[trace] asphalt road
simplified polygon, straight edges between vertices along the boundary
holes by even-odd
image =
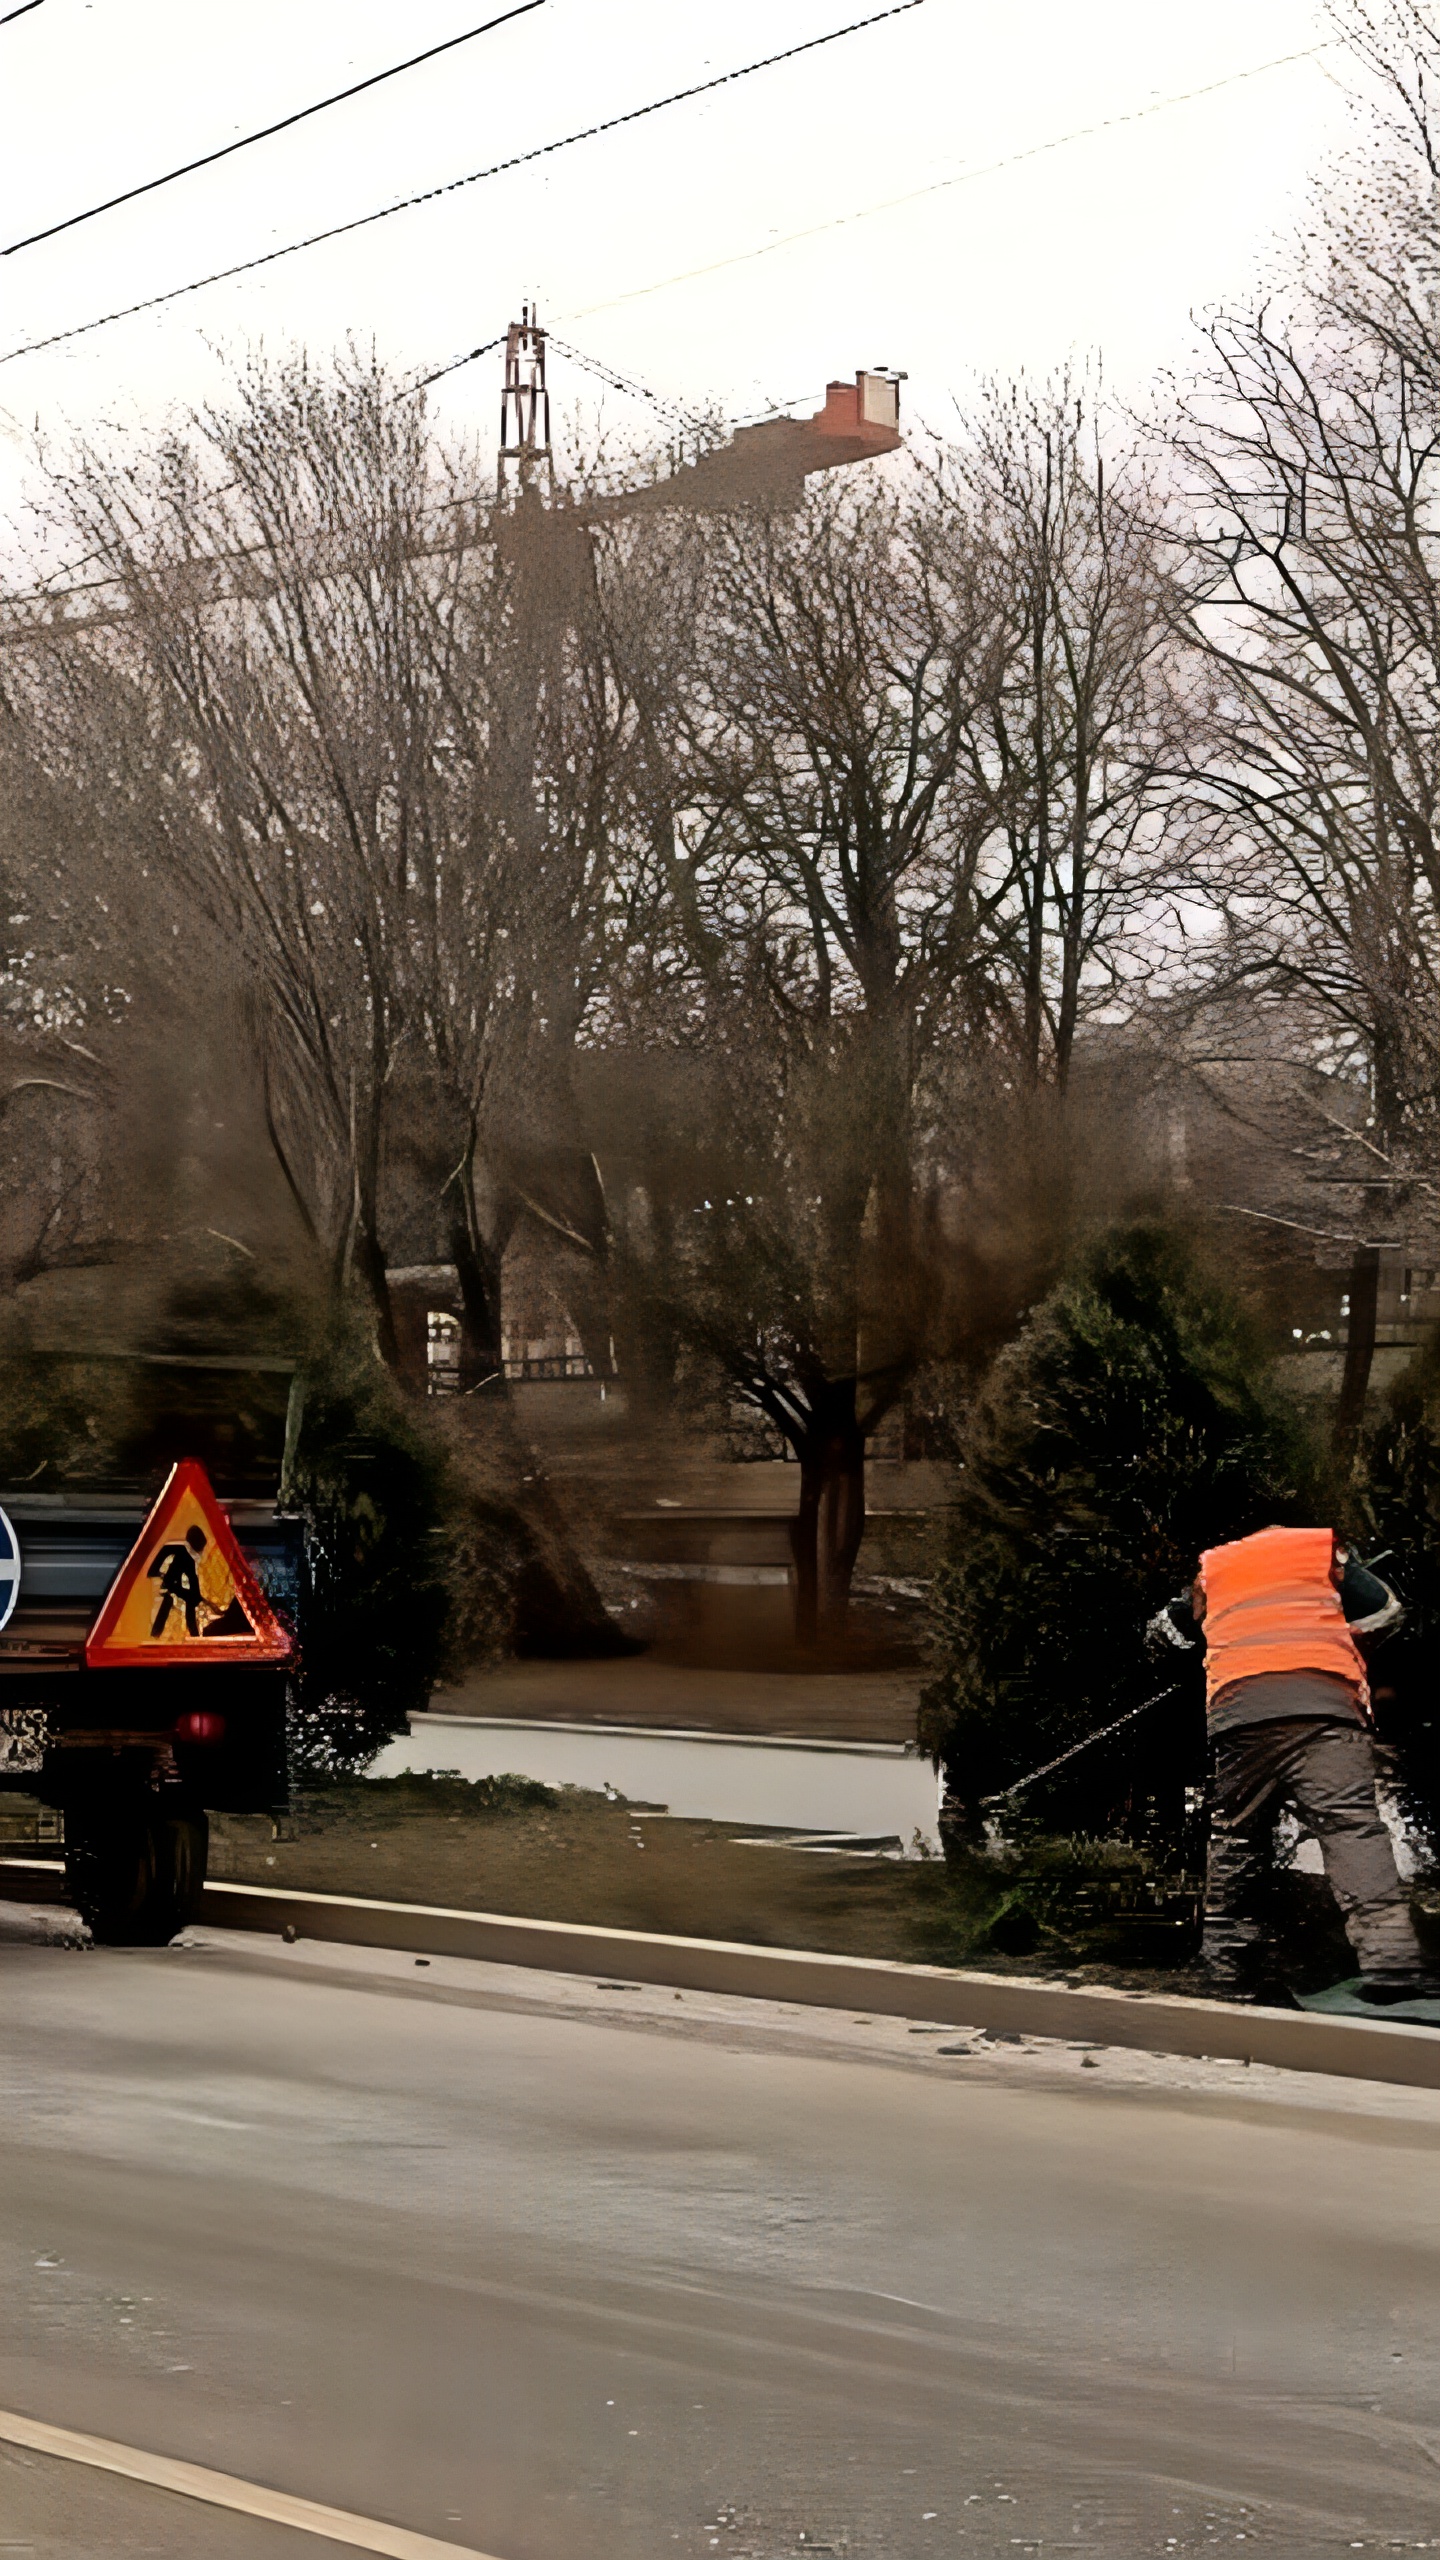
[[[1440,2095],[973,2037],[661,1991],[610,1990],[450,1961],[200,1943],[154,1955],[40,1945],[13,1914],[0,1941],[0,2407],[195,2462],[513,2560],[783,2560],[1075,2552],[1108,2555],[1440,2549],[1440,2345],[1436,2309]],[[336,2546],[0,2446],[0,2551],[49,2560],[304,2560]]]

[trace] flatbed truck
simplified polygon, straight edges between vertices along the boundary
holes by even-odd
[[[86,1661],[86,1640],[150,1513],[144,1495],[41,1494],[21,1488],[0,1497],[20,1550],[16,1606],[0,1633],[0,1789],[36,1798],[63,1818],[67,1892],[100,1942],[165,1944],[196,1915],[206,1872],[210,1812],[281,1812],[288,1806],[287,1715],[292,1665],[236,1661],[93,1667]],[[222,1503],[243,1554],[274,1607],[293,1624],[299,1600],[303,1527],[271,1501],[240,1499]]]

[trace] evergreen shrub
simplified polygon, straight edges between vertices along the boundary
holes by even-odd
[[[1440,1847],[1440,1339],[1433,1338],[1411,1360],[1384,1400],[1363,1449],[1364,1550],[1385,1580],[1392,1582],[1407,1606],[1401,1631],[1376,1655],[1371,1674],[1377,1728],[1391,1760],[1393,1777],[1407,1816],[1433,1856]]]
[[[945,1773],[953,1816],[975,1835],[984,1820],[982,1801],[1174,1680],[1178,1695],[993,1814],[1013,1839],[1038,1830],[1183,1843],[1185,1788],[1203,1775],[1203,1717],[1199,1674],[1178,1653],[1157,1665],[1143,1645],[1147,1618],[1194,1575],[1200,1549],[1274,1521],[1325,1516],[1329,1495],[1302,1419],[1271,1387],[1267,1346],[1250,1316],[1192,1238],[1157,1224],[1137,1224],[1106,1234],[1036,1309],[997,1360],[961,1428],[957,1478],[935,1598],[934,1673],[922,1696],[921,1739]]]
[[[426,1705],[441,1663],[449,1599],[444,1548],[447,1486],[444,1452],[360,1332],[335,1329],[306,1365],[301,1425],[285,1488],[287,1508],[303,1515],[306,1531],[300,1610],[301,1664],[293,1689],[291,1765],[300,1777],[333,1778],[357,1773],[404,1724],[407,1714]]]
[[[383,1369],[362,1331],[335,1328],[306,1365],[303,1422],[287,1486],[288,1502],[307,1522],[307,1586],[301,1604],[302,1658],[292,1730],[292,1758],[299,1774],[328,1779],[358,1773],[428,1699],[436,1682],[515,1652],[563,1656],[636,1651],[608,1617],[542,1483],[525,1484],[521,1447],[508,1404],[419,1403]]]

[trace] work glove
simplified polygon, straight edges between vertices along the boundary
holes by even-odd
[[[1188,1637],[1177,1628],[1168,1608],[1161,1608],[1147,1623],[1144,1633],[1146,1656],[1153,1662],[1170,1664],[1175,1654],[1192,1655],[1197,1649],[1197,1640]]]

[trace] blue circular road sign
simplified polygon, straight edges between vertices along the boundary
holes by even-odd
[[[21,1559],[18,1539],[6,1513],[0,1508],[0,1630],[7,1624],[14,1610],[18,1596],[21,1572]]]

